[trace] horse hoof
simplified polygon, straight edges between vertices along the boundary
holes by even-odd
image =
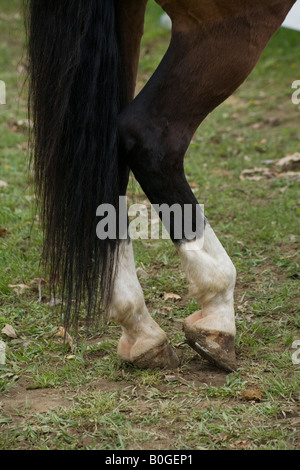
[[[184,328],[187,343],[200,355],[212,363],[219,368],[232,373],[237,368],[234,343],[234,337],[231,335],[219,332],[202,330],[191,327],[185,323]]]
[[[136,366],[142,369],[173,369],[179,367],[179,360],[176,353],[167,341],[165,341],[159,345],[154,347],[143,354],[137,357],[133,362]]]

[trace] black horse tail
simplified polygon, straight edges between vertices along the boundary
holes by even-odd
[[[65,324],[78,324],[80,306],[83,301],[89,318],[97,312],[99,307],[107,306],[111,297],[118,249],[118,240],[105,239],[99,240],[96,235],[97,218],[96,209],[101,204],[112,204],[117,210],[123,177],[118,160],[117,117],[119,113],[123,94],[120,70],[120,61],[116,25],[114,0],[27,0],[27,17],[29,76],[29,112],[33,123],[33,165],[37,194],[41,207],[41,218],[44,229],[44,241],[43,258],[50,271],[50,278],[57,281],[56,285],[63,299]]]

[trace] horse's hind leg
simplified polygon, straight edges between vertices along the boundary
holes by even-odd
[[[123,333],[118,346],[118,354],[124,361],[132,363],[142,368],[173,368],[178,366],[178,359],[168,342],[166,335],[151,317],[146,307],[142,290],[136,274],[132,245],[130,239],[120,242],[118,269],[114,285],[114,289],[110,305],[109,316],[110,320],[115,321],[121,325]],[[138,64],[140,41],[143,32],[144,16],[147,0],[115,0],[117,17],[117,29],[123,68],[122,73],[127,87],[127,96],[123,97],[126,106],[133,98]],[[128,181],[128,171],[124,167],[124,194]],[[122,152],[120,148],[120,158],[122,158]],[[126,166],[126,161],[124,157],[124,166]]]
[[[181,243],[178,247],[178,252],[189,283],[189,292],[202,305],[202,309],[186,318],[184,324],[184,330],[188,344],[200,354],[226,370],[234,370],[236,366],[234,342],[235,331],[234,301],[233,297],[236,277],[236,271],[229,257],[210,226],[206,223],[203,239]]]
[[[198,209],[197,202],[185,178],[183,164],[184,154],[196,129],[207,114],[228,97],[245,79],[253,68],[269,39],[280,25],[294,0],[286,0],[279,3],[278,0],[256,1],[250,6],[247,2],[237,1],[221,2],[214,0],[204,2],[175,0],[171,1],[158,0],[171,16],[173,23],[172,39],[168,50],[159,67],[141,92],[120,116],[119,126],[129,165],[143,189],[153,204],[165,204],[170,207],[177,202],[184,212],[185,204],[193,207],[192,222],[188,231],[181,237],[176,237],[176,230],[184,225],[182,221],[173,220],[169,225],[170,234],[176,245],[190,284],[190,290],[202,305],[202,309],[185,320],[185,332],[188,343],[201,354],[226,370],[232,370],[236,367],[234,347],[235,328],[233,295],[236,273],[233,264],[210,226],[206,224],[203,238],[195,220]],[[196,227],[196,239],[190,241]]]
[[[114,286],[114,291],[110,307],[110,319],[119,323],[122,327],[123,333],[118,346],[118,354],[120,358],[127,362],[133,363],[141,368],[173,368],[178,366],[179,362],[175,353],[169,344],[165,333],[151,317],[146,307],[142,290],[136,274],[132,245],[129,240],[125,240],[120,247],[120,256],[117,275]]]

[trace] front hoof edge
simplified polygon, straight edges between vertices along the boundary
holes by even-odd
[[[151,349],[134,360],[133,364],[142,369],[173,369],[179,367],[179,360],[176,353],[167,341],[164,341],[163,343]]]
[[[219,368],[227,372],[231,372],[235,371],[237,367],[235,354],[234,341],[234,337],[231,335],[219,332],[207,331],[185,327],[184,328],[187,343],[201,356],[209,361]]]

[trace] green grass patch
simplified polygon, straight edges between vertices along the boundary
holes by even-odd
[[[59,306],[51,304],[47,284],[39,285],[37,280],[47,277],[40,265],[42,233],[34,205],[32,177],[28,169],[24,40],[21,0],[2,0],[0,8],[0,79],[6,82],[7,104],[0,107],[0,180],[8,184],[0,187],[0,227],[5,228],[5,237],[0,237],[0,331],[9,323],[18,337],[12,338],[0,333],[0,340],[6,343],[6,363],[0,366],[0,449],[272,449],[299,449],[299,365],[292,363],[293,342],[300,339],[299,284],[299,181],[273,176],[255,181],[239,178],[243,170],[267,166],[273,173],[276,159],[299,151],[300,106],[291,104],[292,82],[300,78],[299,49],[299,33],[281,28],[271,41],[255,70],[234,96],[211,114],[197,131],[185,158],[186,174],[200,203],[205,204],[205,214],[237,267],[238,277],[235,300],[236,306],[238,371],[227,376],[202,360],[185,344],[182,329],[182,320],[199,308],[194,299],[188,299],[186,281],[173,246],[169,240],[135,241],[134,246],[137,267],[142,267],[149,276],[141,281],[149,311],[166,332],[181,358],[181,367],[175,371],[142,371],[119,360],[116,351],[121,328],[115,324],[103,327],[80,325],[74,351],[56,335],[61,322]],[[141,55],[138,89],[142,87],[154,71],[167,48],[170,34],[159,26],[160,8],[151,0],[148,8]],[[130,198],[135,202],[147,199],[133,179],[129,187]],[[242,394],[249,389],[262,391],[261,401],[245,401]],[[164,301],[164,291],[180,294],[180,301]]]

